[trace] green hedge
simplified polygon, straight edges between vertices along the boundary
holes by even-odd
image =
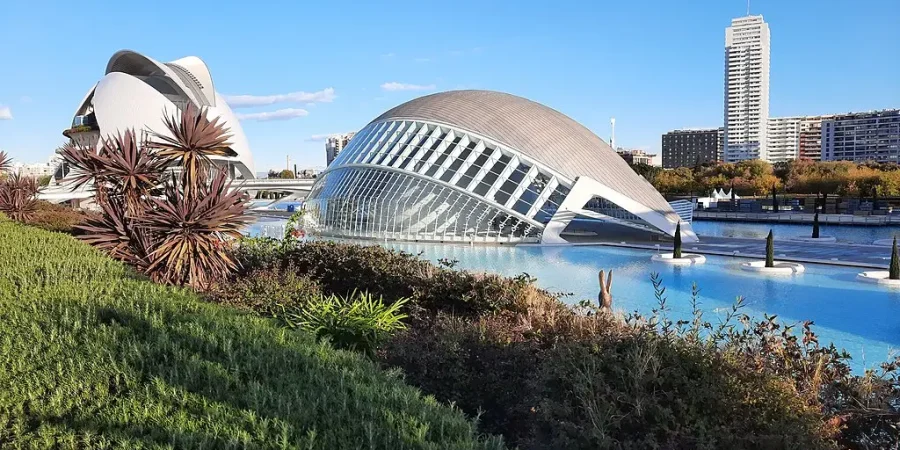
[[[273,321],[204,302],[190,292],[156,285],[72,238],[0,220],[0,432],[0,447],[15,447],[312,448],[430,448],[503,448],[498,438],[478,438],[474,425],[459,412],[438,404],[359,355],[316,343],[312,336],[280,327]]]

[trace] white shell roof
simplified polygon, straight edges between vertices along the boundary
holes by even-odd
[[[524,98],[500,92],[477,90],[460,90],[437,93],[417,98],[392,108],[377,118],[373,122],[402,119],[429,121],[476,133],[508,146],[563,175],[573,181],[580,176],[587,176],[624,194],[649,208],[657,211],[678,222],[678,217],[669,204],[650,183],[633,171],[626,161],[622,158],[604,141],[585,127],[567,116],[551,108]]]

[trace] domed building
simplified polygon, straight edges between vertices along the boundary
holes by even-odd
[[[683,220],[649,182],[637,174],[606,142],[564,114],[530,100],[500,92],[463,90],[426,95],[390,109],[361,129],[312,187],[305,206],[317,232],[327,236],[403,240],[509,243],[531,242],[567,243],[561,234],[575,218],[589,218],[672,237],[680,221],[684,241],[697,241],[689,222]]]
[[[75,112],[71,127],[62,133],[79,144],[91,146],[97,145],[99,139],[118,134],[130,129],[145,137],[151,132],[169,134],[163,119],[185,109],[188,104],[205,109],[210,119],[219,118],[231,132],[230,144],[235,156],[218,158],[214,160],[219,166],[226,167],[233,178],[254,178],[253,162],[248,142],[237,118],[221,96],[216,92],[209,69],[203,61],[196,57],[190,56],[166,63],[161,63],[141,54],[127,50],[116,52],[109,60],[105,70],[105,76],[89,90]],[[65,167],[57,171],[57,180],[64,175]]]

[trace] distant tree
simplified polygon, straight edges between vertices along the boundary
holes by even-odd
[[[811,238],[819,238],[820,236],[819,221],[819,214],[817,211],[814,216],[813,229]]]
[[[288,169],[284,169],[286,170],[282,170],[279,174],[279,178],[286,179],[294,179],[295,177],[295,173]]]
[[[889,279],[896,280],[900,280],[900,256],[898,256],[897,240],[896,235],[893,239],[891,259],[889,269]]]
[[[773,233],[771,229],[766,239],[766,252],[765,267],[770,268],[774,267],[774,242]]]
[[[657,167],[644,163],[635,163],[630,166],[636,173],[640,175],[652,184],[655,182],[657,176],[662,170],[661,168]]]
[[[778,212],[779,208],[778,202],[777,195],[776,185],[772,184],[772,194],[773,208],[773,212]]]
[[[273,170],[269,170],[267,177],[268,178],[280,178],[280,173]]]
[[[676,228],[674,237],[673,258],[682,258],[682,243],[681,234],[680,221],[676,226]]]
[[[49,183],[52,177],[51,175],[46,175],[38,178],[38,182],[39,186],[47,186]]]

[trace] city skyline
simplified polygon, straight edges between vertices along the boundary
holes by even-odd
[[[62,134],[89,85],[101,76],[95,67],[124,47],[170,59],[196,54],[211,66],[216,87],[240,115],[260,170],[282,166],[287,153],[301,167],[325,166],[324,137],[361,129],[375,113],[426,93],[463,88],[491,89],[526,96],[568,113],[600,136],[609,136],[609,117],[617,117],[617,145],[661,154],[659,136],[670,130],[722,126],[723,28],[746,12],[745,2],[709,2],[689,6],[657,2],[654,6],[573,4],[563,8],[547,5],[516,9],[512,3],[465,6],[492,20],[491,27],[468,27],[466,33],[433,35],[425,24],[414,22],[415,14],[398,9],[389,15],[368,6],[341,7],[324,5],[280,6],[276,9],[209,12],[203,2],[188,6],[183,15],[133,14],[119,8],[92,8],[48,16],[45,7],[15,3],[0,20],[0,37],[18,45],[5,47],[0,56],[10,66],[30,69],[0,72],[0,148],[24,163],[43,161],[64,141]],[[828,7],[828,2],[795,2],[791,5],[756,0],[750,14],[764,16],[772,32],[770,117],[832,114],[900,107],[900,87],[889,79],[900,67],[895,59],[880,57],[884,50],[866,43],[888,41],[890,17],[896,17],[900,5],[888,0],[873,0],[858,8]],[[78,52],[63,52],[71,37],[46,32],[72,20],[119,22],[127,16],[134,30],[160,25],[166,33],[122,32],[114,27],[101,27],[78,43]],[[220,25],[197,36],[186,18],[201,12]],[[822,66],[830,54],[852,51],[858,63],[853,66]],[[320,19],[340,12],[346,19],[340,33],[326,34]],[[866,28],[834,37],[827,29],[863,20]],[[287,17],[309,17],[299,32],[289,28]],[[401,31],[384,23],[412,23]],[[817,13],[814,25],[807,19],[811,7]]]

